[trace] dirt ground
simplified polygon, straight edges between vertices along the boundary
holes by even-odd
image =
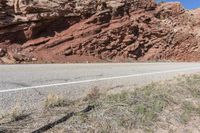
[[[85,97],[75,101],[69,101],[62,94],[50,93],[43,102],[44,108],[43,112],[29,112],[21,110],[19,105],[17,105],[9,112],[2,114],[0,121],[0,128],[2,133],[31,132],[35,133],[40,132],[58,133],[73,132],[122,132],[136,132],[140,133],[147,132],[168,132],[177,133],[200,132],[200,89],[200,75],[193,75],[189,76],[185,76],[176,78],[172,80],[164,81],[160,83],[153,83],[141,88],[127,88],[121,91],[113,90],[100,91],[100,89],[96,88],[92,89]]]

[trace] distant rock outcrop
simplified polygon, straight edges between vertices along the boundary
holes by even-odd
[[[151,0],[92,0],[0,0],[0,63],[17,63],[36,62],[40,63],[49,62],[83,62],[87,61],[91,62],[102,61],[116,61],[114,62],[157,60],[192,61],[199,61],[200,53],[200,10],[198,9],[189,11],[184,9],[179,2],[162,3],[158,4]]]

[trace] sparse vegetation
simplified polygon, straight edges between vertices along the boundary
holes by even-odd
[[[23,130],[28,124],[28,123],[32,122],[31,113],[27,112],[28,111],[22,110],[23,109],[19,106],[17,105],[14,107],[9,111],[3,113],[0,118],[0,133],[12,133],[21,132],[21,130]]]
[[[16,122],[23,120],[29,116],[31,114],[29,114],[24,110],[22,108],[18,102],[10,111],[4,112],[0,112],[0,124],[1,122],[5,123]]]
[[[193,117],[200,121],[200,107],[199,109],[200,101],[198,94],[200,83],[198,80],[200,80],[200,75],[189,76],[191,77],[186,76],[182,78],[178,78],[175,80],[158,83],[153,83],[147,86],[140,88],[132,89],[134,90],[120,92],[116,94],[102,94],[95,98],[96,108],[89,113],[78,115],[76,115],[66,122],[64,128],[66,132],[72,131],[93,132],[129,132],[133,131],[150,132],[154,132],[158,130],[164,130],[163,127],[168,127],[172,126],[179,125],[180,127],[188,124],[188,122],[192,122]],[[181,130],[177,127],[172,129],[168,128],[167,130],[172,132],[175,130]],[[174,121],[174,125],[169,122]],[[196,126],[195,123],[193,129]]]
[[[27,115],[25,111],[21,109],[19,105],[16,105],[11,111],[9,115],[10,115],[11,121],[16,121],[23,120],[26,116],[27,118]]]
[[[184,102],[182,106],[183,112],[180,116],[181,120],[182,123],[187,124],[190,120],[192,116],[199,115],[200,117],[200,105],[194,105],[194,103],[190,102]]]
[[[95,87],[96,88],[91,89],[87,95],[84,99],[84,101],[88,101],[90,105],[91,104],[94,104],[96,100],[100,98],[101,94],[99,89]]]
[[[200,75],[196,75],[192,76],[185,76],[172,80],[164,82],[157,83],[153,83],[144,87],[140,88],[132,88],[128,91],[116,92],[114,94],[108,91],[107,93],[103,93],[97,88],[92,89],[85,98],[74,101],[68,103],[68,106],[66,106],[66,101],[64,100],[64,96],[54,93],[50,93],[47,97],[45,101],[45,107],[49,109],[48,111],[53,111],[54,113],[47,117],[48,116],[44,116],[44,119],[47,119],[64,114],[68,114],[72,113],[73,115],[61,123],[52,128],[49,129],[49,132],[95,132],[99,133],[103,132],[107,133],[108,132],[153,132],[158,131],[183,132],[189,126],[190,128],[186,132],[194,132],[194,130],[199,130],[200,126],[198,124],[200,121],[200,99],[199,95],[200,87]],[[23,113],[17,111],[13,111],[12,116],[15,120],[21,117]],[[86,109],[90,107],[93,107],[87,111],[82,111]],[[53,108],[57,107],[55,111]]]
[[[49,93],[46,99],[45,100],[45,107],[47,108],[62,107],[66,105],[66,101],[64,99],[62,95],[54,93]]]
[[[2,110],[0,108],[0,120],[3,119],[4,116],[2,115],[4,114]]]
[[[162,112],[164,108],[168,106],[170,100],[164,91],[159,90],[157,85],[152,84],[144,88],[137,89],[133,92],[122,92],[118,94],[101,95],[101,97],[97,99],[96,100],[96,109],[92,112],[88,114],[77,115],[70,120],[68,124],[70,124],[74,125],[69,127],[71,127],[75,126],[72,130],[76,130],[76,126],[75,123],[77,123],[80,127],[84,128],[85,123],[88,123],[88,127],[94,127],[92,128],[97,130],[97,132],[117,132],[117,131],[122,129],[124,130],[128,129],[146,128],[146,130],[151,130],[151,128],[150,127],[154,125],[154,122],[156,122],[158,117],[158,114]],[[87,129],[93,132],[92,129]],[[83,130],[85,129],[81,129],[79,130]]]

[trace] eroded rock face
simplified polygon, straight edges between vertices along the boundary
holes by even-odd
[[[5,48],[0,48],[0,57],[4,57],[5,56],[7,51],[6,50]]]
[[[7,4],[9,2],[6,0],[1,0],[0,3],[0,28],[5,26],[10,23],[12,23],[12,22],[14,18],[13,14],[12,16],[13,12],[13,8]]]
[[[61,31],[67,28],[71,25],[71,23],[77,22],[76,18],[72,20],[72,22],[69,20],[71,16],[75,15],[72,8],[73,2],[67,1],[69,0],[63,1],[53,1],[55,2],[48,0],[11,0],[7,1],[3,0],[2,4],[1,4],[3,8],[1,13],[3,17],[2,18],[0,22],[0,27],[2,27],[0,30],[0,41],[2,42],[6,40],[10,40],[14,43],[19,43],[21,44],[31,39],[38,38],[36,37],[43,36],[53,36],[55,31]]]
[[[36,62],[81,62],[86,60],[91,62],[100,61],[108,61],[162,60],[195,61],[200,60],[200,38],[199,29],[200,18],[200,9],[189,11],[184,10],[180,3],[174,2],[157,4],[152,0],[105,0],[58,0],[54,1],[46,0],[0,0],[0,47],[6,49],[6,53],[1,51],[0,63],[9,63]]]
[[[180,15],[181,14],[185,12],[184,8],[182,6],[179,2],[170,2],[166,3],[163,3],[159,6],[156,8],[156,17],[158,17],[160,19],[169,19],[169,17],[175,17]]]

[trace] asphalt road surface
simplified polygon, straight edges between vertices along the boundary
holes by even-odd
[[[62,94],[65,98],[70,99],[74,99],[79,98],[87,93],[91,89],[95,87],[101,89],[115,89],[116,91],[125,88],[132,88],[138,86],[145,85],[154,81],[159,81],[169,79],[179,75],[196,73],[200,72],[200,63],[145,63],[111,64],[73,64],[33,65],[0,65],[0,109],[8,110],[17,104],[19,104],[25,109],[34,109],[43,107],[43,102],[46,96],[50,93],[55,93]]]

